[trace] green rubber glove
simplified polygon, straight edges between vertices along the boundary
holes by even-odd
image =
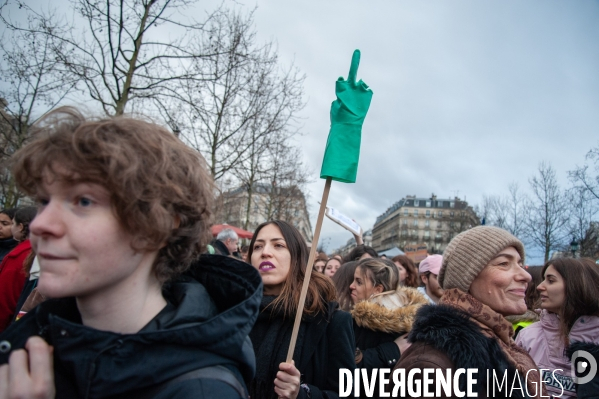
[[[356,83],[356,77],[360,59],[360,50],[354,50],[351,65],[347,81],[340,77],[336,83],[336,93],[337,99],[332,103],[330,112],[331,126],[326,146],[320,177],[347,183],[355,183],[360,149],[362,125],[370,105],[373,93],[371,89],[361,80]]]

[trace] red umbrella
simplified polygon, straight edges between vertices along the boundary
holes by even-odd
[[[237,234],[239,238],[245,238],[250,239],[253,237],[253,233],[227,224],[221,224],[217,225],[213,225],[211,228],[211,232],[214,237],[215,237],[223,230],[227,228],[234,230]]]

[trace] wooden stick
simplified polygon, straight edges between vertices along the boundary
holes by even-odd
[[[287,356],[286,362],[291,363],[293,356],[304,307],[308,288],[319,239],[320,232],[322,225],[331,184],[331,178],[327,177],[324,189],[321,203],[311,247],[299,302],[297,308],[295,320]]]

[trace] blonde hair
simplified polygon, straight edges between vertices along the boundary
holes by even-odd
[[[388,259],[374,258],[367,258],[360,261],[357,267],[366,278],[370,279],[374,287],[378,285],[382,286],[384,291],[396,291],[400,284],[399,277],[399,272],[396,265]]]

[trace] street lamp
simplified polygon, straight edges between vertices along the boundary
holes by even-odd
[[[573,236],[573,239],[571,243],[570,242],[570,247],[572,254],[572,255],[575,259],[576,255],[575,254],[576,252],[579,248],[579,244]]]

